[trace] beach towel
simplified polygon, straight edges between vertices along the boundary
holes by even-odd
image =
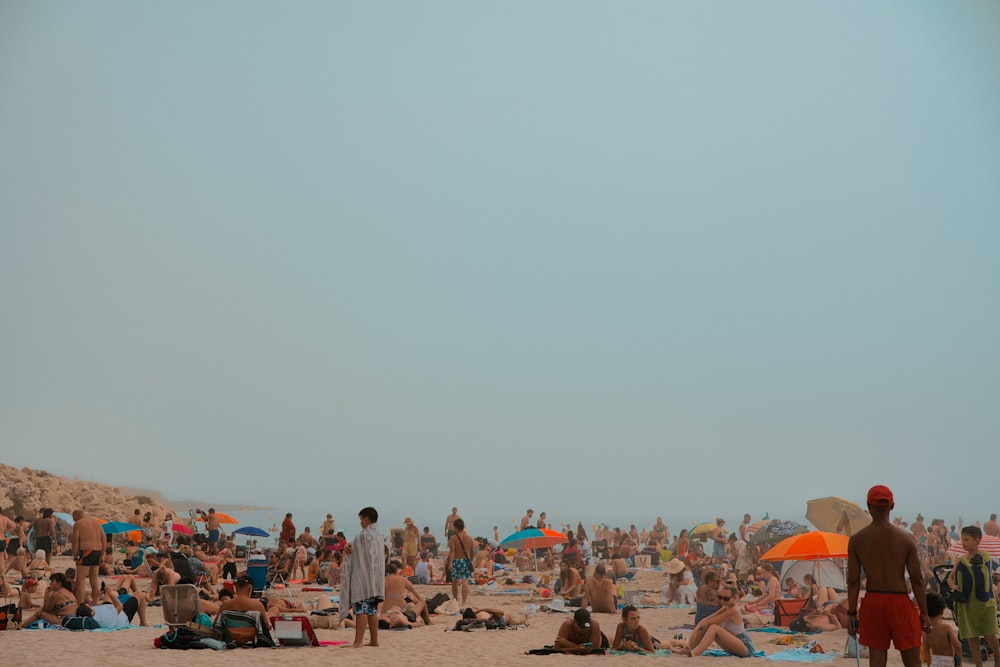
[[[717,657],[734,657],[733,655],[722,649],[708,649],[701,654],[702,656]],[[756,650],[748,657],[764,657],[768,654],[761,650]]]
[[[774,661],[799,662],[833,662],[838,654],[835,652],[812,652],[812,648],[808,644],[802,647],[786,649],[780,652],[767,656],[767,660]]]
[[[672,651],[665,649],[658,649],[651,653],[644,653],[611,649],[608,652],[609,655],[630,655],[652,657],[669,657],[673,655]]]
[[[340,597],[341,602],[339,615],[342,623],[352,611],[355,603],[377,597],[384,598],[385,594],[384,588],[385,574],[384,540],[377,528],[377,523],[373,523],[362,529],[351,544],[352,555],[345,557]]]

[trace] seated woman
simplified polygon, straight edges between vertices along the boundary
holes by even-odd
[[[568,561],[564,560],[560,562],[560,572],[556,592],[568,601],[577,600],[582,594],[583,579],[575,568],[571,567]],[[580,606],[578,604],[572,606]]]
[[[715,571],[709,570],[704,573],[702,586],[697,590],[696,605],[696,610],[694,622],[696,624],[719,610],[721,606],[719,595],[721,580]]]
[[[806,594],[809,599],[806,605],[808,609],[820,609],[830,604],[835,604],[840,601],[839,596],[835,589],[819,585],[815,580],[812,575],[808,573],[802,576],[806,587]]]
[[[44,597],[42,608],[37,611],[24,621],[24,627],[29,626],[41,618],[48,623],[56,625],[61,625],[63,617],[74,615],[77,609],[77,600],[70,590],[68,578],[62,573],[54,573],[51,577],[49,586]]]
[[[746,605],[746,610],[750,612],[759,612],[773,609],[774,601],[781,596],[780,583],[775,573],[773,566],[768,563],[762,563],[758,569],[758,581],[761,591],[761,595],[755,599],[748,601]]]
[[[747,633],[738,606],[739,598],[736,589],[729,584],[722,586],[719,595],[719,600],[722,604],[719,610],[697,623],[689,639],[687,647],[675,650],[682,655],[699,656],[713,644],[717,644],[721,648],[731,654],[743,658],[752,657],[756,650],[751,639]]]
[[[339,552],[333,552],[332,560],[326,570],[325,576],[329,585],[332,586],[339,586],[342,582],[342,565],[344,557],[342,552],[338,551]]]
[[[180,581],[181,575],[173,569],[165,565],[158,568],[154,573],[148,595],[150,599],[154,599],[160,595],[160,587],[167,585],[175,585]]]
[[[621,614],[623,620],[618,625],[611,645],[611,649],[643,653],[651,653],[660,647],[660,642],[651,636],[648,630],[640,624],[640,613],[634,605],[624,605]]]
[[[46,554],[44,550],[38,549],[35,553],[34,558],[26,565],[29,572],[29,577],[38,580],[48,577],[53,572],[53,568],[46,562]]]

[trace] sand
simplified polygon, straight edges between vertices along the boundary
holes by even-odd
[[[272,649],[247,649],[183,651],[154,649],[153,639],[167,630],[163,627],[135,628],[111,632],[86,632],[21,630],[0,633],[0,651],[4,664],[22,664],[40,659],[75,665],[128,665],[147,664],[188,666],[192,661],[207,665],[243,665],[250,659],[275,666],[325,664],[334,662],[397,665],[408,664],[422,665],[461,664],[465,665],[576,664],[609,660],[622,665],[666,661],[676,664],[708,664],[717,667],[735,667],[740,658],[617,656],[528,656],[525,651],[552,643],[566,614],[537,612],[528,615],[528,627],[512,630],[475,630],[471,632],[452,631],[457,616],[434,616],[435,625],[400,631],[380,631],[380,646],[355,650],[337,647],[292,647]],[[642,623],[657,636],[666,637],[685,631],[677,628],[692,621],[691,609],[642,608]],[[469,601],[474,606],[524,609],[526,604],[543,604],[547,601],[538,597],[490,595],[475,589]],[[664,573],[642,569],[625,590],[658,590],[663,585]],[[813,635],[825,649],[843,652],[847,634],[844,630]],[[316,629],[320,641],[352,642],[354,629]],[[769,642],[779,635],[751,632],[758,649],[770,654],[785,649]],[[618,621],[617,615],[594,614],[608,638],[612,638]],[[294,599],[308,602],[320,593],[300,591],[301,587],[293,584],[289,589]],[[426,599],[442,591],[450,592],[449,586],[417,586]],[[160,607],[150,607],[148,621],[153,624],[163,623]],[[839,656],[833,662],[818,664],[854,665],[856,661]],[[897,653],[890,653],[889,666],[902,666]],[[58,571],[69,565],[69,559],[58,559]],[[759,663],[765,658],[749,659]]]

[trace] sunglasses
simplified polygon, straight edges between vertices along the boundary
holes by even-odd
[[[733,599],[733,596],[724,596],[720,595],[719,598],[721,601],[725,602],[730,600]]]

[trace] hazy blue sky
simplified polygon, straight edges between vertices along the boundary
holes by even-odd
[[[334,510],[342,517],[373,503],[392,521],[406,514],[437,526],[454,503],[468,519],[521,516],[525,507],[595,520],[674,523],[743,513],[802,516],[807,498],[838,494],[860,501],[873,482],[894,487],[900,514],[982,519],[999,509],[996,454],[1000,428],[1000,7],[998,2],[172,2],[4,2],[0,9],[0,443],[3,462],[211,500]]]

